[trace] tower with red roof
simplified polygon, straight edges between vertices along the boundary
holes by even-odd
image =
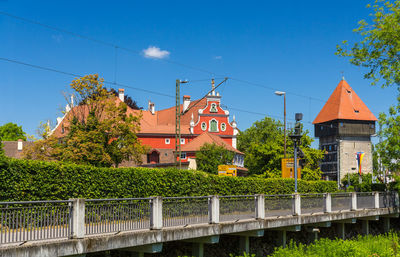
[[[362,168],[361,173],[372,173],[372,154],[371,135],[375,134],[375,122],[377,119],[364,103],[349,85],[343,77],[338,85],[313,122],[315,130],[315,137],[319,137],[319,148],[325,151],[325,156],[321,164],[321,169],[323,172],[323,178],[329,180],[336,180],[341,179],[348,173],[352,173],[359,172],[356,157],[357,153],[363,152],[364,156],[361,166]]]

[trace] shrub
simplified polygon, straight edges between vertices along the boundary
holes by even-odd
[[[153,169],[137,167],[131,168],[105,168],[64,163],[60,162],[49,162],[30,160],[8,159],[0,164],[0,200],[16,200],[14,201],[79,198],[120,198],[158,196],[180,196],[219,195],[266,194],[289,194],[293,192],[294,186],[294,179],[267,179],[251,177],[247,178],[239,177],[224,177],[208,174],[204,172],[185,170],[180,170],[172,168],[162,169]],[[336,191],[336,182],[326,181],[304,181],[300,180],[298,184],[298,190],[303,193],[320,192],[331,192]]]
[[[356,257],[373,256],[399,256],[399,240],[398,235],[394,233],[392,233],[385,235],[371,236],[359,236],[358,238],[351,240],[346,240],[338,239],[332,240],[323,238],[310,245],[296,244],[292,241],[287,248],[277,248],[275,252],[268,256],[273,257],[285,257],[290,256],[295,257],[316,256],[328,256],[343,257],[352,256]]]

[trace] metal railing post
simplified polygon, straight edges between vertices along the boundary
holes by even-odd
[[[352,211],[357,210],[357,192],[352,192],[351,195],[351,209]]]
[[[293,214],[294,216],[301,215],[301,199],[300,194],[296,193],[294,195],[293,193],[292,204],[292,208]]]
[[[255,214],[256,219],[265,219],[265,195],[263,194],[258,194],[255,199],[256,203],[256,216]]]
[[[150,229],[155,230],[157,230],[162,229],[163,225],[162,210],[162,197],[158,196],[154,197],[151,197],[150,202],[150,209],[151,213],[150,214]]]
[[[331,193],[326,193],[325,195],[324,193],[325,201],[324,212],[326,213],[330,213],[332,210],[332,202]]]
[[[374,208],[380,208],[379,201],[379,192],[373,192],[374,198]]]
[[[70,199],[72,202],[72,214],[70,222],[72,223],[71,229],[70,238],[83,238],[85,235],[85,199],[79,198],[75,199]]]
[[[220,212],[219,203],[219,197],[216,195],[212,195],[214,196],[209,196],[208,207],[209,219],[209,223],[211,224],[215,224],[219,223],[219,216]]]

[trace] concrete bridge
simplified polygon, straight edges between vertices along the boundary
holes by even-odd
[[[363,233],[369,234],[369,221],[383,219],[385,232],[390,230],[390,218],[397,218],[399,214],[399,201],[397,193],[387,192],[371,192],[367,193],[342,193],[275,195],[212,196],[196,197],[160,197],[117,199],[73,199],[61,201],[9,202],[0,202],[0,256],[23,257],[84,256],[88,253],[115,250],[130,252],[134,256],[144,256],[144,253],[154,253],[162,251],[162,243],[182,240],[193,243],[193,256],[204,256],[204,245],[218,243],[220,234],[238,235],[241,251],[249,252],[249,237],[260,237],[272,230],[278,230],[280,244],[286,246],[286,232],[305,229],[313,236],[317,236],[318,228],[323,227],[337,226],[339,233],[338,237],[345,238],[345,224],[361,220]]]

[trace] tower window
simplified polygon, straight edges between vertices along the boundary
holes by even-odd
[[[201,128],[204,132],[207,128],[207,126],[206,122],[202,122],[201,124]]]

